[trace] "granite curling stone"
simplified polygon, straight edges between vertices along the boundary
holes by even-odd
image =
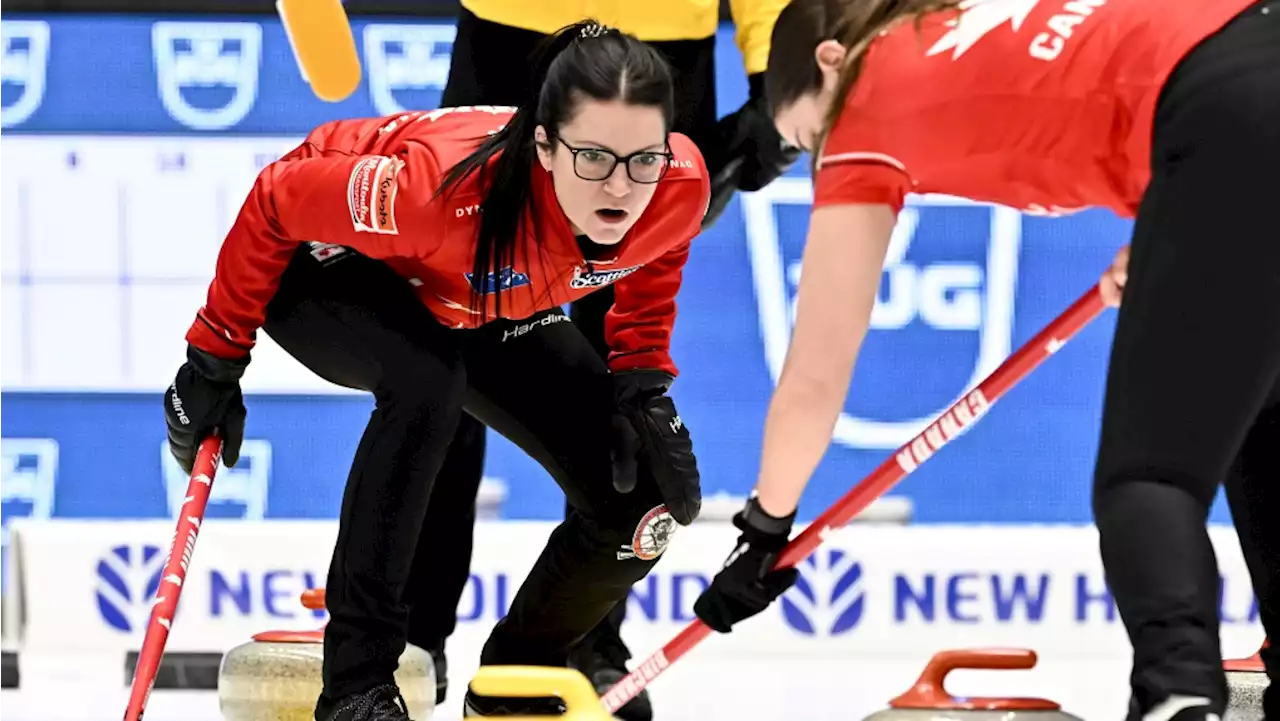
[[[1224,721],[1260,721],[1264,720],[1263,707],[1263,695],[1269,684],[1268,678],[1262,662],[1261,650],[1251,657],[1243,659],[1227,659],[1224,663],[1230,695]],[[1269,644],[1264,640],[1261,649],[1267,649]]]
[[[1029,669],[1035,666],[1037,658],[1033,650],[991,648],[987,649],[957,649],[941,651],[933,656],[912,688],[891,700],[887,709],[874,713],[863,721],[1083,721],[1077,717],[1063,711],[1058,703],[1046,699],[1011,697],[975,697],[957,698],[947,692],[944,685],[947,674],[956,669]]]
[[[225,721],[313,721],[315,705],[321,691],[324,630],[306,631],[268,631],[254,635],[252,641],[239,645],[224,654],[219,670],[218,687],[219,706]],[[435,663],[428,651],[408,644],[400,657],[395,678],[412,721],[427,721],[434,711],[436,695]],[[324,594],[313,590],[303,594],[303,607],[314,610],[324,609]]]

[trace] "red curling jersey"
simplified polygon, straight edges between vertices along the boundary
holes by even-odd
[[[846,203],[886,203],[900,211],[906,193],[940,193],[1000,204],[1035,213],[1058,214],[1093,206],[1108,207],[1123,217],[1133,217],[1149,180],[1154,111],[1163,84],[1183,56],[1256,0],[968,0],[957,10],[942,11],[921,17],[919,33],[910,19],[891,28],[870,44],[862,71],[822,149],[815,184],[815,206]]]
[[[475,172],[451,192],[433,197],[447,171],[476,148],[477,140],[500,129],[514,112],[512,108],[480,107],[447,109],[327,123],[316,128],[296,150],[266,167],[259,175],[222,246],[207,299],[185,337],[191,344],[215,355],[234,359],[251,350],[281,276],[300,243],[309,242],[316,257],[352,250],[387,263],[414,287],[419,298],[440,322],[455,329],[478,326],[478,313],[469,308],[473,290],[502,293],[502,316],[516,320],[575,300],[604,285],[616,284],[615,303],[605,321],[612,369],[655,368],[677,373],[668,353],[682,273],[691,240],[698,233],[709,202],[709,177],[699,151],[687,137],[672,133],[669,142],[675,158],[646,210],[608,257],[586,261],[556,198],[550,176],[535,162],[526,228],[515,250],[513,266],[482,280],[471,278],[482,190]]]

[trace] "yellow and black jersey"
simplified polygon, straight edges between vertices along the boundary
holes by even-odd
[[[631,34],[646,42],[701,39],[714,35],[719,21],[719,0],[461,0],[462,6],[483,20],[508,26],[548,34],[588,17]],[[751,74],[766,70],[772,28],[778,15],[789,0],[729,0],[730,9],[735,28],[735,40],[744,58],[746,73]]]

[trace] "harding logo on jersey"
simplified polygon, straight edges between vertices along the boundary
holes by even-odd
[[[159,22],[152,27],[152,42],[160,98],[167,112],[178,122],[196,130],[223,130],[240,123],[252,108],[256,98],[261,55],[261,26],[256,23],[233,23]],[[230,100],[225,100],[227,88],[232,92]]]
[[[603,271],[595,271],[591,266],[579,266],[575,271],[573,278],[569,282],[570,287],[574,289],[597,288],[611,284],[639,270],[643,266],[634,266],[626,268]]]
[[[4,102],[0,109],[0,126],[7,128],[23,123],[31,117],[42,103],[45,92],[50,40],[50,27],[46,22],[6,20],[0,28],[3,46],[3,55],[0,71],[4,85],[22,89],[15,96],[5,92]]]
[[[1021,237],[1021,215],[1017,210],[949,197],[912,195],[900,214],[888,249],[880,287],[848,399],[833,431],[833,441],[857,449],[894,449],[913,439],[991,372],[1011,353],[1014,302]],[[781,178],[760,191],[742,197],[766,363],[775,382],[781,374],[794,320],[796,292],[802,276],[803,233],[812,201],[812,186],[807,178]],[[934,429],[947,439],[967,423],[957,416],[955,425]],[[907,383],[884,383],[887,377],[912,379]]]
[[[398,158],[380,156],[363,159],[355,166],[349,179],[348,196],[349,208],[354,228],[357,232],[367,232],[393,235],[398,233],[395,215],[395,200],[398,187],[396,177],[405,162]]]
[[[542,327],[554,325],[563,322],[569,322],[570,318],[562,312],[550,314],[538,320],[514,325],[508,329],[503,330],[502,342],[519,338],[533,330]]]

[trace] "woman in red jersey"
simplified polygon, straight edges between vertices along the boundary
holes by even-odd
[[[567,653],[653,567],[677,525],[691,523],[700,505],[699,478],[690,438],[666,392],[677,370],[667,353],[683,264],[708,206],[709,182],[701,157],[687,137],[670,132],[673,105],[671,73],[655,50],[628,35],[585,22],[549,38],[520,108],[459,108],[322,124],[300,147],[262,171],[220,251],[215,279],[188,335],[188,357],[165,398],[171,451],[188,471],[199,439],[216,427],[226,432],[225,461],[235,464],[246,418],[239,384],[259,327],[303,365],[335,384],[371,392],[377,401],[348,476],[327,583],[323,690],[314,712],[317,721],[405,721],[393,675],[406,641],[407,610],[416,600],[404,591],[433,483],[461,413],[469,413],[509,438],[541,463],[563,488],[574,511],[556,531],[482,651],[482,664],[565,665]],[[605,329],[612,352],[606,363],[559,308],[610,282],[618,289]],[[468,697],[467,715],[548,712],[555,701]]]
[[[1280,179],[1280,0],[964,0],[795,0],[781,14],[774,29],[765,90],[780,133],[815,156],[815,192],[792,342],[767,418],[761,470],[753,496],[738,519],[745,540],[694,608],[719,632],[763,609],[794,581],[795,570],[768,572],[788,538],[801,492],[829,444],[874,304],[890,234],[907,193],[942,193],[1034,211],[1105,207],[1135,219],[1131,241],[1101,281],[1106,301],[1120,307],[1110,361],[1094,485],[1094,510],[1107,577],[1134,649],[1130,719],[1217,719],[1228,701],[1218,634],[1218,572],[1204,522],[1223,480],[1259,600],[1262,623],[1272,639],[1280,635],[1280,234],[1273,217]],[[1280,719],[1280,649],[1263,653],[1273,683],[1267,697],[1268,718]]]

